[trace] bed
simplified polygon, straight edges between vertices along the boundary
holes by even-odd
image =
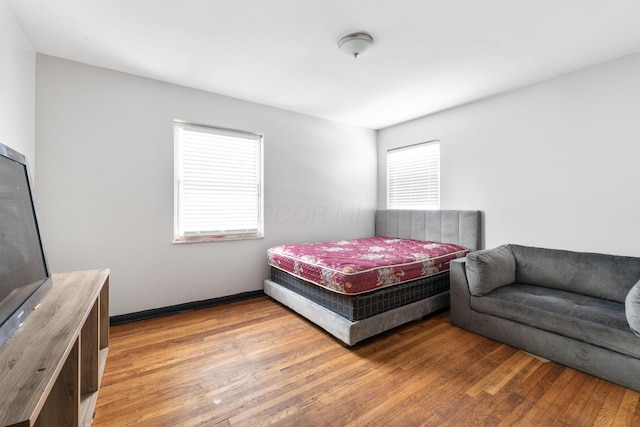
[[[480,211],[442,210],[417,211],[413,210],[377,210],[375,216],[375,237],[298,245],[281,245],[269,249],[267,256],[271,269],[270,278],[264,281],[265,293],[324,329],[345,344],[351,346],[360,341],[449,306],[449,260],[465,256],[468,252],[480,249],[481,241]]]

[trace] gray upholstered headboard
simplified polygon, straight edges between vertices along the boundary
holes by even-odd
[[[479,250],[482,244],[481,233],[481,216],[480,211],[454,210],[377,210],[375,218],[375,236],[415,239],[457,244],[473,250]]]

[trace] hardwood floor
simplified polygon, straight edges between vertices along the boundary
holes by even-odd
[[[291,311],[265,297],[242,302],[119,326],[111,328],[110,350],[97,404],[94,426],[191,426],[198,425],[247,426],[274,425],[295,426],[512,426],[640,426],[640,393],[610,383],[451,326],[448,312],[395,329],[348,349],[320,329]]]

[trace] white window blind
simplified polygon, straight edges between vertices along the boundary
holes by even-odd
[[[262,237],[262,135],[244,132],[176,122],[175,126],[176,162],[176,204],[175,241],[179,242]]]
[[[440,163],[439,142],[435,141],[428,142],[387,151],[387,209],[440,209]]]

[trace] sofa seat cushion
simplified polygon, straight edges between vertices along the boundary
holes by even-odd
[[[481,297],[471,296],[471,308],[476,311],[507,319],[578,340],[637,358],[640,357],[640,340],[631,330],[626,320],[624,304],[612,301],[560,290],[518,283],[499,288]]]

